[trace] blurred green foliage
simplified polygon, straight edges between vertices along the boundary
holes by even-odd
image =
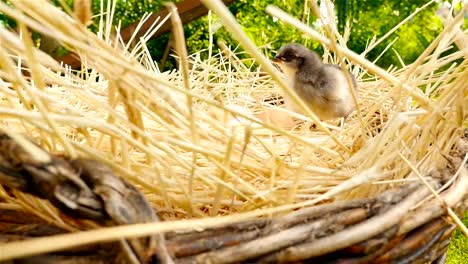
[[[276,50],[285,43],[294,42],[301,43],[321,54],[322,50],[321,45],[305,36],[295,28],[276,20],[264,11],[267,4],[274,4],[310,26],[317,28],[316,17],[306,11],[304,0],[237,0],[229,8],[250,38],[260,47],[265,48],[265,53],[271,57]],[[339,24],[344,25],[346,20],[350,21],[351,32],[347,46],[358,53],[363,53],[368,43],[374,36],[378,39],[417,9],[427,3],[427,0],[393,1],[376,0],[342,1],[336,0],[335,5],[336,11],[347,11],[338,16],[341,20]],[[391,65],[402,66],[398,56],[400,56],[403,64],[408,64],[415,60],[442,30],[443,26],[436,12],[440,5],[432,4],[421,12],[370,52],[367,56],[370,60],[376,59],[392,40],[399,38],[393,45],[379,60],[377,64],[383,67],[387,67]],[[209,44],[208,19],[205,17],[186,25],[185,30],[187,45],[191,53],[207,48]],[[214,33],[214,44],[219,38],[232,46],[236,46],[237,42],[233,40],[223,27]],[[158,49],[153,52],[158,58]]]
[[[321,45],[305,36],[296,29],[277,20],[265,13],[265,7],[269,4],[274,4],[310,26],[317,29],[318,24],[314,15],[310,14],[304,0],[237,0],[228,7],[250,38],[271,57],[280,46],[286,43],[293,42],[301,43],[321,54],[322,50]],[[363,52],[370,41],[374,36],[378,39],[418,8],[425,4],[427,0],[391,1],[377,0],[335,0],[335,7],[341,32],[344,30],[345,21],[350,20],[351,34],[347,46],[358,53]],[[399,38],[393,45],[376,63],[384,68],[391,65],[402,66],[401,62],[408,64],[415,60],[444,27],[436,13],[439,4],[432,4],[403,26],[387,39],[366,55],[368,59],[375,60],[392,40]],[[146,13],[157,11],[163,8],[162,1],[158,0],[117,0],[114,16],[114,23],[121,21],[123,27],[138,21]],[[189,53],[200,52],[201,58],[207,58],[208,52],[202,52],[209,47],[209,34],[208,17],[205,16],[184,26],[184,30]],[[217,40],[221,40],[234,48],[238,44],[219,23],[214,15],[211,24],[214,32],[212,45],[216,47]],[[159,61],[163,55],[170,36],[166,34],[149,42],[148,47],[155,61]],[[108,0],[102,0],[105,6],[101,9],[101,0],[93,0],[93,14],[99,14],[106,11],[106,6],[114,1]],[[14,27],[14,22],[0,14],[0,24],[4,24]],[[98,31],[99,16],[95,16],[94,22],[89,28],[94,31]],[[74,0],[61,0],[71,7]],[[59,0],[52,1],[59,6]]]
[[[2,26],[8,28],[15,28],[16,26],[16,25],[15,21],[4,14],[0,12],[0,26]],[[0,0],[1,2],[5,2],[7,5],[11,6],[11,2],[6,0]]]
[[[460,230],[458,227],[453,234],[451,240],[448,250],[447,255],[447,259],[446,264],[455,264],[468,263],[468,240]],[[465,212],[465,215],[462,221],[468,227],[468,212]]]
[[[348,47],[358,53],[364,52],[367,43],[374,36],[378,38],[382,36],[411,14],[418,8],[429,2],[425,0],[395,1],[373,0],[359,0],[352,3],[353,7],[351,12],[348,17],[351,19],[351,36],[348,43]],[[388,50],[380,59],[377,64],[384,67],[391,65],[402,66],[396,54],[400,56],[404,64],[408,64],[415,60],[443,29],[443,25],[436,13],[439,6],[436,4],[432,4],[414,17],[401,27],[391,36],[370,52],[367,57],[372,60],[378,57],[395,38],[399,38],[393,45],[391,50]]]
[[[274,51],[280,48],[281,45],[290,42],[297,42],[302,43],[313,49],[320,50],[321,48],[318,43],[312,42],[296,29],[276,20],[265,12],[265,9],[268,4],[274,4],[301,19],[309,16],[304,11],[304,0],[296,0],[238,0],[229,5],[229,10],[233,13],[235,17],[249,37],[254,41],[256,45],[264,49],[265,53],[270,57],[274,55]],[[200,55],[202,59],[208,58],[209,36],[209,16],[205,16],[184,26],[184,31],[189,54],[201,51]],[[217,48],[217,42],[222,41],[234,48],[238,46],[237,41],[235,41],[220,23],[214,14],[211,20],[211,24],[213,35],[213,45]],[[169,38],[167,35],[154,40],[149,43],[150,50],[156,60],[160,59]]]

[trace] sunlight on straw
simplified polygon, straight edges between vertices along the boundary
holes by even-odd
[[[132,38],[135,45],[124,43],[112,21],[115,2],[102,6],[100,29],[97,35],[86,30],[47,1],[23,1],[13,8],[0,1],[0,11],[35,31],[55,38],[82,58],[86,66],[79,72],[60,66],[52,58],[23,41],[18,33],[0,28],[1,52],[7,60],[0,60],[0,96],[1,125],[13,133],[21,133],[49,151],[66,152],[65,145],[69,144],[78,155],[94,159],[110,166],[115,173],[137,185],[149,200],[170,219],[215,217],[194,221],[181,221],[126,227],[55,237],[50,244],[31,241],[0,248],[1,254],[30,254],[79,245],[162,231],[186,230],[230,223],[243,219],[274,216],[331,199],[335,201],[374,196],[396,184],[418,180],[400,155],[405,154],[409,161],[419,161],[415,166],[422,175],[447,162],[444,158],[459,141],[466,118],[466,61],[463,50],[444,55],[454,44],[461,45],[458,30],[462,16],[458,15],[447,23],[445,29],[414,63],[400,69],[393,67],[386,71],[345,48],[347,37],[339,35],[333,25],[324,36],[270,6],[267,11],[308,34],[335,53],[325,56],[325,60],[355,64],[359,90],[359,109],[352,113],[342,127],[337,120],[317,123],[313,113],[303,115],[285,110],[279,98],[283,90],[290,91],[283,79],[228,15],[220,17],[228,30],[239,38],[247,52],[220,42],[206,50],[187,56],[179,21],[175,23],[177,31],[175,59],[181,63],[181,69],[163,72],[152,59],[146,41],[168,19],[177,20],[177,16],[168,16],[151,25],[152,30],[139,39]],[[16,192],[4,195],[12,206],[19,206],[47,221],[70,228],[70,224],[48,203]],[[259,120],[259,115],[270,110],[298,119],[292,128],[285,128]],[[21,74],[28,53],[35,61],[33,78],[41,78],[39,83]],[[34,101],[41,101],[46,107],[38,110],[30,105]],[[223,6],[213,6],[213,14],[226,10]],[[56,124],[56,129],[48,125],[47,118]],[[79,241],[86,233],[94,236]],[[205,53],[211,54],[207,59],[202,59]],[[35,249],[21,245],[40,246]],[[310,127],[314,122],[319,128]]]
[[[405,162],[430,191],[435,198],[442,204],[442,207],[446,209],[449,215],[462,231],[467,238],[468,236],[468,229],[459,218],[455,214],[451,208],[447,206],[445,202],[434,189],[420,173],[416,167],[414,167],[412,163],[404,156],[400,153],[399,154],[400,158],[404,160]]]

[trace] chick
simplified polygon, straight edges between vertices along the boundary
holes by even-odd
[[[353,86],[352,89],[356,89],[356,84],[354,76],[349,72],[344,73],[338,65],[328,64],[324,64],[316,53],[301,45],[293,43],[282,46],[277,55],[272,61],[279,66],[290,82],[294,90],[297,94],[321,120],[326,120],[343,117],[347,117],[355,108],[355,104],[345,74],[350,74]],[[298,106],[294,104],[288,96],[285,96],[285,103],[287,108],[292,111],[300,112]]]

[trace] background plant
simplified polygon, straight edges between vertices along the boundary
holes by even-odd
[[[237,0],[228,7],[242,26],[245,31],[255,42],[258,46],[264,48],[266,54],[270,56],[284,43],[295,42],[301,43],[321,53],[321,46],[306,37],[294,28],[288,26],[266,14],[264,10],[268,4],[274,4],[313,27],[317,27],[316,18],[310,13],[304,0]],[[347,46],[358,53],[363,52],[371,39],[381,37],[398,23],[427,2],[427,0],[398,1],[394,0],[387,1],[381,0],[335,0],[335,6],[339,28],[343,32],[346,20],[350,20],[351,34]],[[391,65],[400,66],[410,63],[426,48],[442,29],[442,23],[436,12],[443,2],[432,5],[421,12],[398,30],[390,37],[366,55],[371,60],[376,59],[390,42],[397,38],[391,49],[380,58],[377,64],[385,68]],[[141,19],[143,14],[163,9],[162,1],[146,0],[117,0],[114,18],[116,24],[120,21],[124,27]],[[205,16],[184,26],[189,54],[205,50],[209,47],[209,34],[208,17]],[[150,41],[148,45],[154,60],[159,61],[162,57],[164,51],[169,40],[170,35],[166,34]],[[236,47],[237,43],[223,28],[218,26],[214,16],[212,22],[214,33],[212,46],[220,39],[231,46]],[[7,26],[14,27],[14,22],[0,14],[0,23]],[[93,0],[93,14],[101,13],[100,0]],[[97,31],[99,17],[95,16],[94,23],[90,26],[90,30]],[[67,5],[72,6],[73,0],[63,0]],[[208,52],[201,52],[202,58],[207,58]],[[106,6],[110,0],[102,0]],[[59,0],[53,0],[58,6]]]

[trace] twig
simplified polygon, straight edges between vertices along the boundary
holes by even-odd
[[[419,208],[412,214],[405,216],[405,218],[400,229],[399,234],[403,234],[408,232],[425,223],[431,220],[441,216],[445,211],[445,209],[440,203],[436,203],[431,200],[427,202],[425,206]],[[458,203],[463,200],[464,196],[468,191],[468,170],[465,168],[463,168],[460,173],[459,177],[451,187],[440,195],[448,207],[454,207]]]
[[[279,261],[294,261],[301,260],[324,254],[353,245],[370,237],[374,236],[383,231],[398,223],[403,216],[410,210],[414,203],[414,202],[424,198],[429,193],[427,189],[423,188],[413,193],[400,203],[396,205],[385,213],[376,216],[366,221],[362,222],[336,234],[304,244],[281,251],[276,254]]]
[[[348,225],[358,222],[366,218],[368,214],[365,209],[357,208],[359,209],[353,209],[336,214],[324,219],[322,219],[309,223],[296,226],[283,231],[242,244],[238,246],[226,248],[221,250],[199,255],[195,258],[197,263],[235,263],[256,257],[280,249],[284,247],[293,245],[311,236],[314,230],[320,230],[328,226],[333,223],[340,223]]]

